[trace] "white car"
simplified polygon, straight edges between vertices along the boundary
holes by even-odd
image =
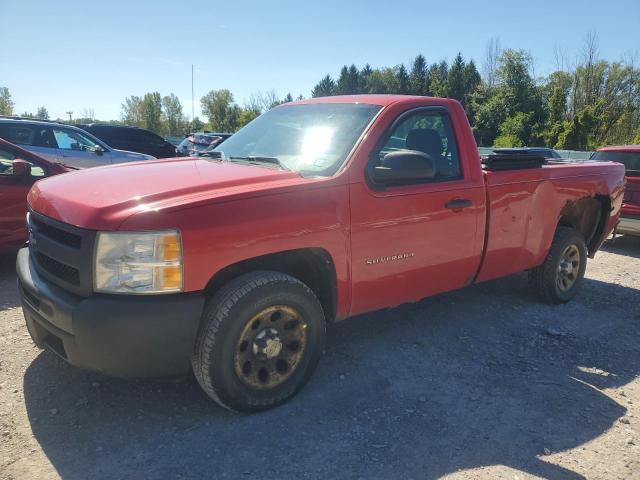
[[[144,154],[114,149],[92,135],[76,127],[53,122],[5,117],[0,119],[0,137],[53,162],[59,162],[72,167],[83,168],[120,163],[154,159],[155,157]]]

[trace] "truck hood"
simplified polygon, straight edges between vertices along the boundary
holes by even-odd
[[[158,211],[169,208],[179,208],[212,201],[259,193],[278,187],[312,181],[292,172],[265,167],[237,164],[202,158],[175,158],[169,159],[120,164],[83,170],[42,180],[34,185],[28,195],[28,202],[31,209],[49,217],[83,228],[103,230],[116,230],[125,219],[134,214],[146,211]]]

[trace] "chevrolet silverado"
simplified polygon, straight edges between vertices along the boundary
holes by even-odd
[[[23,309],[28,329],[37,346],[50,349],[73,365],[121,377],[181,376],[192,371],[204,391],[222,407],[258,412],[291,398],[311,376],[322,353],[326,325],[360,313],[393,306],[526,270],[533,289],[543,300],[554,303],[568,302],[579,290],[587,263],[618,221],[624,188],[624,166],[612,162],[560,163],[534,155],[491,155],[482,163],[462,105],[451,99],[389,95],[365,95],[310,99],[278,106],[259,117],[216,148],[209,157],[168,159],[104,167],[66,174],[36,183],[28,195],[29,246],[18,253],[17,268]]]

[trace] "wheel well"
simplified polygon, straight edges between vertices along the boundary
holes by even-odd
[[[591,197],[569,202],[563,208],[560,215],[559,225],[571,227],[579,231],[583,236],[588,248],[589,256],[592,257],[599,246],[598,242],[605,227],[610,208],[610,199],[606,196],[596,195],[595,197]]]
[[[263,270],[277,271],[291,276],[306,284],[317,296],[323,308],[327,321],[331,321],[335,319],[337,303],[337,282],[335,268],[331,256],[326,250],[319,248],[305,248],[269,254],[245,260],[228,266],[216,273],[209,281],[205,290],[206,296],[211,296],[223,286],[235,278],[250,271]]]

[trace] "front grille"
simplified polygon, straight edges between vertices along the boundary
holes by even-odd
[[[39,233],[59,243],[76,249],[80,249],[82,244],[82,240],[80,236],[71,233],[42,222],[34,218],[32,221]]]
[[[37,256],[38,264],[46,271],[52,275],[70,284],[78,286],[80,285],[80,274],[78,269],[64,264],[48,256],[38,252],[36,255]]]
[[[77,227],[54,219],[31,210],[28,218],[29,240],[30,255],[36,270],[47,281],[73,294],[83,297],[87,297],[93,293],[93,252],[96,235],[96,231]]]

